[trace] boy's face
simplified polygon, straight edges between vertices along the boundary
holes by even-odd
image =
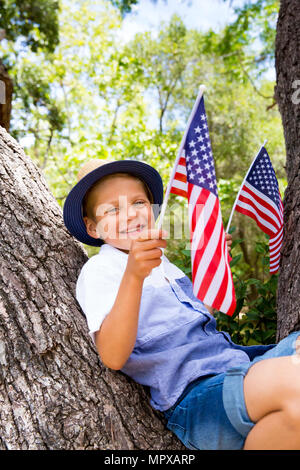
[[[142,182],[130,176],[114,176],[116,177],[106,179],[97,187],[92,195],[93,212],[95,216],[95,221],[85,216],[84,219],[88,234],[94,238],[100,238],[108,244],[113,246],[125,252],[130,250],[132,240],[138,238],[142,230],[153,228],[155,221],[150,201],[147,196]]]

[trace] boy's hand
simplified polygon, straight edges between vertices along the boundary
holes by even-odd
[[[232,251],[231,250],[232,240],[232,235],[230,234],[225,233],[225,237],[227,245],[228,252]]]
[[[168,234],[165,230],[159,230],[154,229],[150,230],[144,230],[136,240],[132,240],[131,248],[129,252],[127,266],[126,270],[135,277],[143,281],[151,272],[153,268],[159,266],[161,263],[161,257],[163,253],[160,248],[166,248],[168,242],[163,237],[167,238]]]

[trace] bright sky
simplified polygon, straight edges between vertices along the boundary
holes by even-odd
[[[139,0],[138,4],[133,7],[133,11],[125,17],[121,32],[121,39],[128,41],[133,39],[134,35],[139,32],[150,31],[154,33],[158,30],[161,22],[168,22],[174,13],[178,14],[182,19],[187,27],[193,29],[197,29],[201,31],[206,31],[210,28],[217,32],[230,22],[234,21],[235,16],[233,7],[242,7],[248,0],[158,0],[154,2],[150,0]],[[270,80],[275,80],[275,69],[271,68],[264,76]]]
[[[227,23],[234,19],[233,9],[230,5],[231,1],[215,0],[157,0],[156,4],[148,0],[140,0],[138,4],[133,8],[133,12],[125,17],[123,26],[124,40],[130,40],[138,32],[147,31],[156,31],[161,21],[168,22],[173,14],[176,13],[181,17],[187,27],[206,31],[210,28],[216,31],[223,27]],[[233,0],[233,6],[240,6],[244,4],[246,0]]]

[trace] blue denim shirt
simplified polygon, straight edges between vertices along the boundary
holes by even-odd
[[[150,275],[145,279],[140,306],[137,336],[134,348],[122,371],[137,382],[150,388],[151,398],[150,402],[153,408],[163,411],[173,406],[189,383],[200,377],[221,373],[238,364],[248,362],[257,355],[263,354],[269,347],[257,346],[244,347],[234,344],[228,333],[217,331],[215,319],[207,310],[202,302],[194,296],[192,283],[187,276],[163,255],[161,266],[153,269]],[[89,260],[83,267],[77,282],[77,298],[87,318],[91,335],[100,328],[102,321],[112,308],[127,262],[128,255],[108,245],[103,245],[99,253]]]

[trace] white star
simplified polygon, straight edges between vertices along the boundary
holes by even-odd
[[[201,128],[198,126],[194,129],[195,133],[200,133],[201,132]]]

